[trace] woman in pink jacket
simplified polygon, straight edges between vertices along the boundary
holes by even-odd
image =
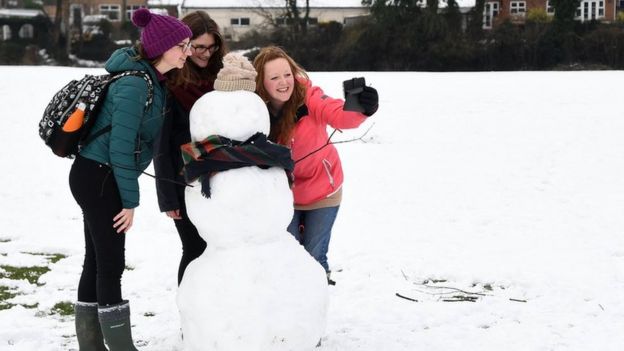
[[[338,129],[348,129],[357,127],[378,109],[378,93],[373,87],[366,87],[355,97],[364,112],[344,111],[345,103],[342,99],[334,99],[324,94],[320,87],[313,86],[306,73],[296,62],[281,49],[276,47],[266,47],[261,50],[254,61],[254,66],[258,74],[256,82],[256,91],[267,104],[271,118],[270,140],[291,148],[292,157],[295,162],[293,191],[294,199],[294,215],[288,230],[323,267],[327,273],[328,283],[332,284],[327,258],[327,254],[332,228],[342,199],[343,170],[337,150],[332,144],[327,145],[328,139],[327,126]]]

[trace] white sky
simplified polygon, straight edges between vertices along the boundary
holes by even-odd
[[[608,98],[624,79],[623,71],[579,72],[422,73],[411,72],[311,73],[311,78],[331,96],[341,96],[341,80],[363,75],[381,93],[380,111],[358,130],[339,133],[336,141],[358,137],[371,127],[365,141],[338,145],[346,175],[343,200],[330,247],[329,258],[337,285],[330,288],[327,327],[320,351],[358,350],[429,351],[622,350],[624,323],[624,215],[624,123],[620,101]],[[101,70],[71,68],[0,66],[0,115],[5,116],[4,128],[0,128],[1,199],[0,265],[45,265],[45,258],[28,253],[63,253],[69,257],[49,266],[52,270],[40,278],[41,286],[0,278],[0,283],[20,293],[11,303],[38,304],[33,310],[18,306],[0,312],[0,349],[12,351],[44,351],[77,350],[72,318],[50,314],[54,304],[75,299],[83,252],[81,214],[70,193],[67,178],[72,161],[55,157],[38,138],[37,125],[49,97],[69,79]],[[176,272],[181,251],[179,239],[172,222],[158,211],[152,178],[141,177],[141,206],[136,210],[135,223],[127,239],[127,265],[133,269],[124,273],[124,297],[132,301],[133,336],[140,341],[139,350],[182,350],[176,299]],[[457,291],[449,288],[488,294],[475,302],[442,302]],[[241,220],[233,213],[223,216],[224,221]],[[414,302],[396,297],[396,292],[420,301]],[[422,284],[430,279],[443,279],[447,282]]]

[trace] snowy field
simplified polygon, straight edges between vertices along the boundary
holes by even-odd
[[[346,174],[343,201],[330,247],[330,262],[337,285],[330,288],[330,307],[327,331],[319,351],[414,351],[622,350],[624,337],[624,114],[621,96],[624,71],[602,72],[422,73],[365,73],[366,80],[381,92],[380,111],[358,130],[337,134],[336,141],[356,138],[372,127],[363,140],[339,145]],[[53,156],[37,135],[37,124],[51,95],[69,79],[101,70],[51,67],[4,67],[0,67],[0,117],[1,204],[0,266],[48,266],[51,270],[33,284],[25,280],[0,279],[16,296],[7,301],[16,306],[0,311],[0,350],[77,350],[72,317],[52,312],[58,302],[74,302],[83,255],[81,214],[71,195],[67,180],[71,161]],[[140,350],[183,350],[176,306],[176,273],[182,248],[172,221],[158,211],[153,179],[141,177],[141,205],[135,213],[135,224],[127,238],[127,269],[123,278],[123,296],[131,301],[133,333]],[[312,80],[332,96],[341,96],[341,82],[356,73],[311,73]],[[68,256],[52,264],[43,254],[61,254]]]

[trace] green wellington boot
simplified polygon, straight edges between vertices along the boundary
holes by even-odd
[[[98,316],[98,306],[97,302],[85,302],[77,301],[74,308],[75,312],[75,327],[80,351],[107,351],[103,341],[103,337]]]
[[[110,351],[138,351],[135,347],[132,339],[130,319],[130,310],[128,301],[123,301],[116,305],[101,307],[98,308],[99,319],[104,339]]]

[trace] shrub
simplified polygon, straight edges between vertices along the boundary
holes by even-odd
[[[548,15],[545,9],[539,8],[533,8],[528,11],[527,16],[526,18],[527,22],[540,23],[547,23],[552,21],[552,17]]]

